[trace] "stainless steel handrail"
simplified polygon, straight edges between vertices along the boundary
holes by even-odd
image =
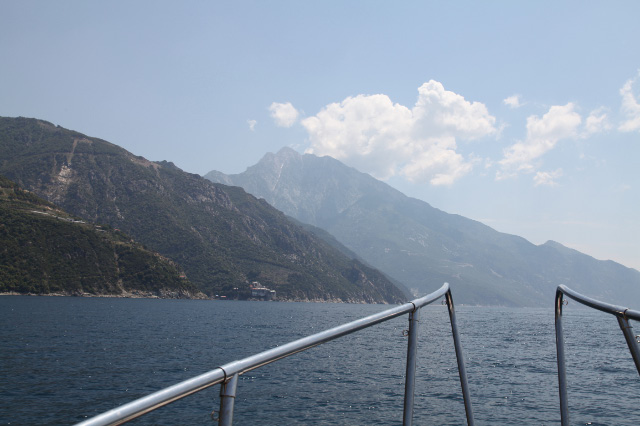
[[[243,359],[231,362],[215,369],[93,417],[78,424],[84,426],[119,425],[182,398],[217,384],[222,384],[221,389],[219,425],[232,425],[233,405],[239,375],[288,356],[322,344],[332,340],[405,314],[410,313],[409,338],[407,357],[407,374],[406,378],[403,425],[410,426],[412,423],[418,317],[419,309],[445,296],[450,318],[468,426],[474,426],[473,417],[464,361],[457,325],[453,301],[448,282],[439,289],[426,296],[384,311],[286,344]]]
[[[565,295],[578,302],[584,305],[603,312],[616,316],[619,326],[623,333],[637,370],[640,375],[640,350],[632,328],[628,319],[640,320],[640,311],[633,310],[616,305],[606,303],[583,295],[563,285],[557,287],[555,302],[555,321],[557,358],[559,389],[561,420],[561,426],[569,426],[569,416],[566,373],[566,367],[564,349],[564,339],[562,323],[562,309]]]

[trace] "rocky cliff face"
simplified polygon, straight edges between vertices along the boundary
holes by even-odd
[[[303,222],[322,227],[347,210],[365,196],[401,198],[402,194],[385,185],[369,176],[345,165],[330,157],[318,157],[310,155],[301,155],[289,148],[284,148],[276,154],[269,153],[257,164],[248,168],[244,173],[233,175],[225,175],[214,170],[204,177],[212,181],[240,186],[252,194],[264,199],[285,213]]]
[[[552,302],[557,284],[564,284],[594,297],[626,304],[632,299],[640,306],[640,272],[612,262],[599,261],[555,243],[536,246],[517,236],[500,233],[476,221],[443,212],[422,201],[407,197],[391,187],[332,158],[301,155],[287,147],[276,154],[268,154],[258,163],[240,174],[226,176],[218,172],[207,174],[207,178],[240,186],[250,193],[265,200],[296,219],[322,228],[370,264],[419,293],[426,293],[434,290],[447,280],[454,289],[457,302],[477,304],[527,306],[548,306]]]
[[[71,213],[91,221],[104,223],[128,233],[145,245],[171,259],[183,268],[191,282],[210,295],[224,295],[228,297],[248,297],[250,281],[257,281],[276,290],[280,298],[381,302],[398,302],[406,297],[381,274],[370,274],[355,261],[346,257],[304,229],[288,220],[282,213],[238,188],[215,184],[197,175],[185,173],[170,162],[152,162],[136,156],[113,144],[37,120],[1,118],[0,123],[0,172],[30,190],[55,203]],[[362,271],[363,275],[351,273],[354,268]]]

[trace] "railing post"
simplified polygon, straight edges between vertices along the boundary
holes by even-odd
[[[634,334],[633,329],[628,319],[624,316],[616,315],[620,327],[623,333],[628,346],[637,369],[637,370],[640,375],[640,350],[638,346],[638,343]]]
[[[414,392],[415,386],[415,377],[417,350],[418,331],[419,319],[419,308],[415,308],[409,315],[409,328],[406,370],[405,392],[403,418],[403,426],[411,426],[413,418]]]
[[[239,375],[289,356],[363,329],[406,314],[410,313],[410,324],[407,363],[407,374],[405,388],[404,425],[411,425],[413,412],[419,309],[439,299],[449,291],[449,286],[446,282],[441,288],[432,293],[399,306],[311,335],[245,358],[231,362],[200,375],[186,380],[86,420],[78,424],[85,426],[116,426],[141,416],[156,409],[215,385],[221,384],[220,399],[219,425],[232,425],[234,403]],[[630,312],[631,317],[640,320],[640,316]]]
[[[564,342],[562,320],[563,293],[557,289],[555,303],[555,322],[556,340],[557,360],[559,391],[561,418],[561,426],[569,426],[569,415],[567,390],[566,367],[564,349]]]
[[[220,403],[219,426],[232,426],[234,405],[238,380],[238,374],[234,374],[231,379],[221,384],[220,395]]]
[[[452,296],[450,290],[445,295],[448,308],[457,361],[459,374],[463,396],[468,426],[473,426],[474,422],[470,394],[468,386],[465,364],[464,363],[464,355],[463,353],[459,335]]]

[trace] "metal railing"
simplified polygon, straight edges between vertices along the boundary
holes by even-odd
[[[235,395],[239,375],[299,352],[408,313],[409,317],[408,343],[403,420],[403,426],[412,426],[416,365],[419,316],[420,309],[444,296],[448,308],[468,426],[474,426],[473,416],[463,356],[452,297],[449,284],[445,283],[440,289],[426,296],[384,311],[289,343],[240,360],[234,361],[205,373],[103,413],[78,424],[85,426],[119,425],[180,399],[215,385],[221,383],[220,398],[219,425],[227,426],[232,424]]]
[[[564,349],[564,340],[562,322],[562,307],[565,301],[564,298],[565,295],[578,302],[594,309],[614,315],[617,319],[630,351],[638,372],[640,375],[640,350],[629,319],[640,321],[640,312],[623,307],[602,302],[588,297],[574,291],[563,285],[557,287],[555,302],[555,321],[557,358],[560,404],[561,418],[561,426],[569,426],[569,415],[567,391],[566,368]]]

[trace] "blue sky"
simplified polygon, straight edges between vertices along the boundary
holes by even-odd
[[[6,0],[0,3],[0,115],[37,117],[89,135],[106,139],[150,160],[169,160],[188,172],[203,174],[213,169],[235,174],[284,146],[321,155],[331,155],[447,212],[457,213],[539,244],[551,239],[601,259],[611,259],[640,270],[640,52],[639,1],[588,2],[569,1],[413,2],[350,1],[260,1],[112,2]]]

